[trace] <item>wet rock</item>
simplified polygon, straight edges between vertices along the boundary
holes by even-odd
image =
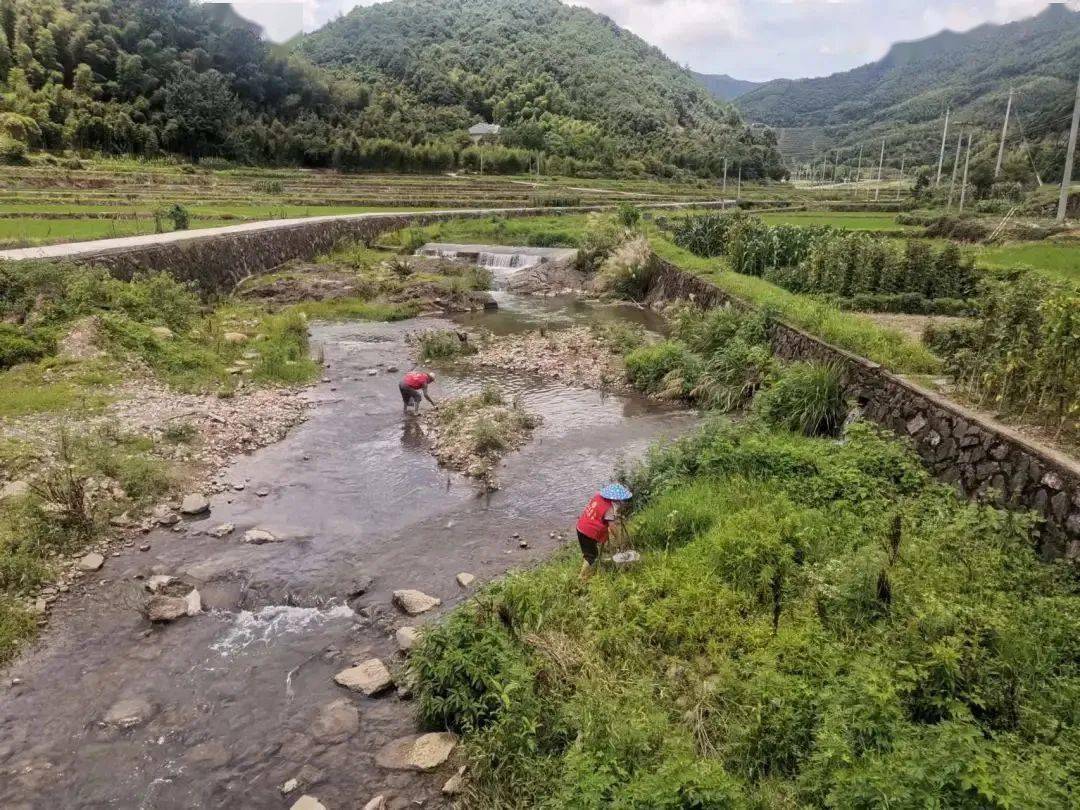
[[[200,592],[196,589],[193,588],[184,598],[187,605],[187,615],[192,616],[196,615],[201,612],[202,608]]]
[[[364,805],[363,810],[386,810],[386,798],[381,794],[374,797]]]
[[[167,505],[160,505],[155,507],[151,514],[151,521],[163,527],[175,526],[181,520],[180,516]]]
[[[519,541],[519,548],[524,549],[525,549],[529,548],[529,544],[526,540],[523,540]]]
[[[30,492],[29,484],[25,481],[19,480],[15,480],[7,483],[0,487],[0,502],[12,499],[24,497]]]
[[[360,692],[369,697],[380,693],[393,686],[393,680],[388,670],[381,660],[373,658],[338,673],[333,677],[336,683],[353,691]]]
[[[409,615],[417,615],[428,611],[442,604],[441,600],[417,590],[405,589],[393,591],[393,601],[395,605]]]
[[[222,538],[232,533],[235,529],[235,525],[232,523],[223,523],[206,531],[206,535],[216,538]]]
[[[456,582],[463,588],[467,588],[471,586],[475,580],[475,576],[470,573],[463,572],[456,575]]]
[[[101,569],[104,563],[104,557],[100,554],[95,552],[87,554],[78,561],[77,565],[78,571],[91,572]]]
[[[265,497],[269,495],[270,491],[268,487],[260,487],[255,490],[256,496],[261,497]]]
[[[151,547],[151,543],[144,543],[139,546],[139,552],[146,552],[150,551]]]
[[[420,735],[412,735],[395,740],[382,748],[376,755],[376,762],[380,767],[396,770],[427,771],[435,769],[446,762],[456,746],[457,736],[447,731]]]
[[[367,374],[369,377],[373,377],[378,375],[378,370],[373,368],[373,369],[368,369]]]
[[[132,728],[145,722],[154,712],[154,708],[150,702],[142,698],[127,698],[119,701],[111,706],[102,719],[103,724],[120,728]]]
[[[309,795],[305,795],[301,797],[291,806],[291,810],[326,810],[326,807],[314,797]]]
[[[235,482],[231,485],[234,491],[243,491],[246,486],[243,482]]]
[[[183,759],[187,764],[200,766],[213,769],[221,768],[229,764],[232,758],[231,752],[221,743],[214,741],[196,744],[183,755]]]
[[[327,704],[321,708],[311,728],[311,735],[317,742],[325,744],[335,744],[343,742],[357,732],[360,726],[360,718],[359,713],[355,705],[347,699],[343,698]]]
[[[199,515],[209,511],[210,505],[208,500],[202,493],[192,493],[184,497],[179,510],[182,514],[190,516]]]
[[[399,649],[404,652],[411,650],[419,640],[419,632],[418,628],[411,626],[403,626],[396,631],[395,635],[395,639]]]
[[[189,603],[185,597],[179,597],[160,595],[156,595],[148,601],[145,611],[148,619],[153,622],[169,622],[188,615]]]
[[[245,531],[243,538],[245,543],[259,545],[269,543],[277,542],[277,538],[270,532],[262,529],[255,528]]]
[[[162,574],[154,574],[149,577],[145,584],[146,589],[152,593],[157,593],[170,584],[175,581],[174,577]]]
[[[297,778],[290,778],[279,787],[279,791],[284,795],[287,795],[297,789],[299,785]]]
[[[396,365],[390,364],[385,367],[388,373],[396,373],[401,369]]]

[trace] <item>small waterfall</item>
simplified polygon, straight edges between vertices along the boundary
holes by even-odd
[[[534,255],[521,253],[504,253],[482,252],[478,254],[477,265],[492,271],[494,289],[505,289],[508,285],[509,280],[516,272],[540,263],[542,257]]]

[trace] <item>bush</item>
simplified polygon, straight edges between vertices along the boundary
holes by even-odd
[[[190,213],[183,205],[176,203],[172,205],[161,209],[155,213],[155,220],[158,224],[157,231],[164,230],[160,227],[160,223],[167,220],[171,223],[174,230],[179,231],[188,229],[190,224]]]
[[[639,391],[664,397],[676,399],[689,397],[698,383],[701,370],[701,360],[681,342],[669,340],[632,350],[625,358],[628,379]]]
[[[0,134],[0,163],[8,165],[24,165],[27,161],[27,146],[24,142],[5,134]]]
[[[782,370],[777,378],[755,400],[755,413],[767,424],[800,433],[807,436],[836,435],[844,421],[847,412],[840,369],[833,365],[813,363],[793,363]]]
[[[708,357],[698,383],[692,392],[693,399],[701,406],[728,411],[744,406],[763,387],[776,367],[771,350],[767,345],[749,343],[741,337],[735,337]]]
[[[0,370],[9,368],[20,363],[29,362],[39,359],[52,352],[54,348],[53,342],[42,335],[33,333],[28,333],[13,324],[0,323]]]
[[[610,253],[601,266],[595,282],[598,290],[622,299],[638,302],[644,300],[656,270],[656,262],[648,241],[644,236],[637,236],[621,244]]]
[[[621,202],[617,204],[615,216],[616,220],[623,228],[630,229],[636,228],[640,223],[642,216],[641,210],[631,203],[625,202]]]
[[[675,220],[672,232],[672,239],[675,244],[700,257],[712,257],[724,255],[729,251],[728,239],[733,227],[745,220],[746,215],[739,212],[732,213],[709,213],[688,216]]]
[[[593,212],[588,215],[583,236],[580,240],[577,264],[578,269],[587,274],[595,272],[615,249],[619,245],[626,239],[626,233],[612,218]]]
[[[419,347],[419,358],[422,362],[445,361],[475,353],[476,349],[470,342],[459,333],[453,330],[431,330],[417,334],[415,339]]]

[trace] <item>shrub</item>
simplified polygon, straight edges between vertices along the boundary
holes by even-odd
[[[21,165],[27,163],[27,145],[22,141],[5,134],[0,134],[0,163],[8,165]]]
[[[462,334],[452,330],[431,330],[417,334],[415,339],[419,347],[419,359],[423,362],[444,361],[475,353],[476,349]]]
[[[770,349],[767,345],[749,343],[741,337],[735,337],[709,356],[698,382],[692,392],[693,399],[701,406],[729,411],[747,404],[766,382],[776,365]]]
[[[588,215],[583,236],[580,240],[577,263],[578,269],[585,273],[593,273],[599,268],[615,248],[625,240],[627,234],[612,218],[593,212]]]
[[[42,335],[34,333],[29,333],[12,324],[0,323],[0,369],[9,368],[20,363],[34,361],[50,353],[53,349],[53,342]]]
[[[733,213],[708,213],[684,217],[676,220],[672,230],[672,240],[679,246],[698,256],[705,257],[712,257],[724,255],[728,252],[728,241],[732,228],[744,220],[747,216],[739,212]]]
[[[630,229],[636,228],[640,223],[642,216],[641,210],[631,203],[627,202],[619,202],[616,208],[616,220],[623,228]]]
[[[162,221],[167,220],[172,224],[173,229],[179,231],[188,229],[190,224],[190,212],[182,205],[176,202],[175,204],[159,210],[159,214],[155,216],[156,220],[159,215]]]
[[[632,350],[625,358],[628,378],[635,387],[644,392],[670,398],[687,398],[696,386],[701,372],[701,360],[681,342],[669,340]]]
[[[755,403],[755,411],[767,424],[800,433],[807,436],[836,435],[847,415],[840,369],[834,365],[814,363],[793,363],[782,370],[777,379],[759,395]]]
[[[655,259],[648,241],[644,236],[638,236],[622,243],[611,252],[602,264],[596,279],[596,286],[598,290],[609,293],[618,298],[633,301],[642,301],[646,295],[655,273],[656,266]]]

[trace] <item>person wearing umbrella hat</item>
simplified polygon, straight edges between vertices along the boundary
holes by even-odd
[[[584,559],[579,578],[584,583],[592,574],[599,558],[600,548],[609,538],[611,524],[617,520],[620,506],[632,497],[631,491],[621,484],[613,483],[606,486],[592,497],[579,519],[577,525],[577,535]]]

